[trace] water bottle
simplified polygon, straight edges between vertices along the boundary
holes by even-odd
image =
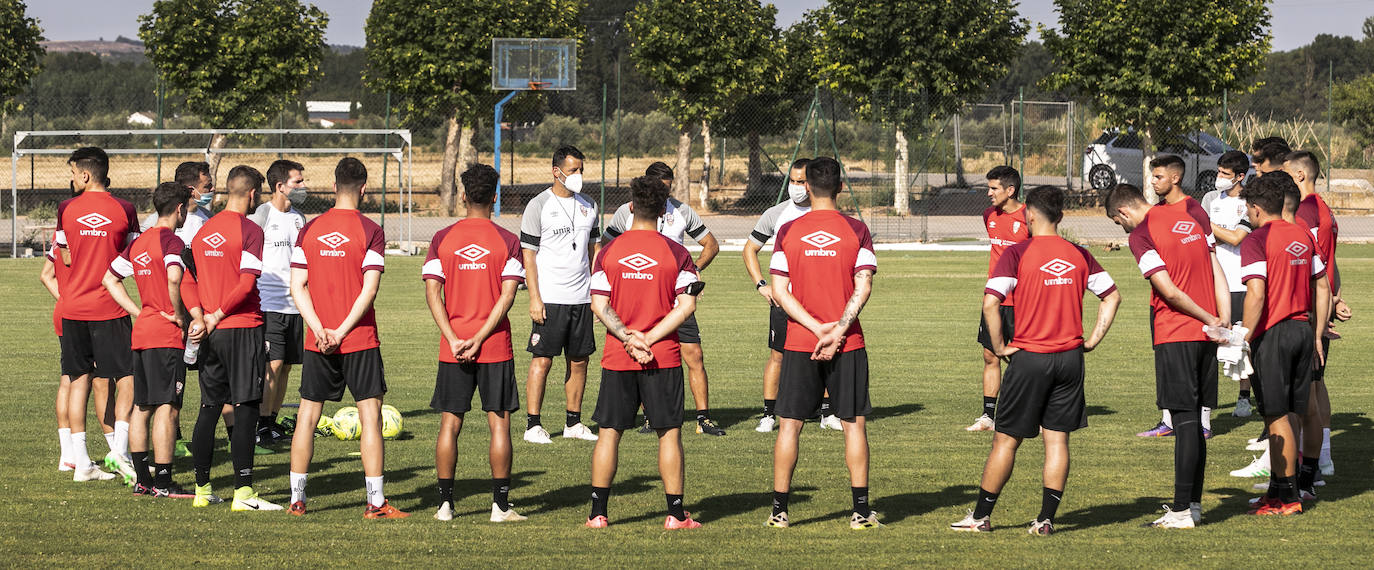
[[[1204,332],[1208,337],[1210,339],[1217,342],[1229,342],[1230,338],[1230,330],[1224,327],[1205,325],[1203,328]]]
[[[186,345],[183,357],[184,364],[193,365],[197,362],[200,343],[196,342],[188,342]]]

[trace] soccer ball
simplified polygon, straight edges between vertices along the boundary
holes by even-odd
[[[357,407],[346,407],[337,411],[333,418],[333,433],[340,440],[355,440],[360,438],[361,430]]]
[[[381,417],[382,415],[382,434],[385,439],[393,439],[399,435],[403,428],[403,422],[401,413],[393,406],[388,404],[382,406]]]

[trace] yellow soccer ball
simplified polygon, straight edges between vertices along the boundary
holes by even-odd
[[[361,428],[357,407],[346,407],[337,411],[333,417],[333,433],[340,440],[356,440],[360,438],[361,434]]]

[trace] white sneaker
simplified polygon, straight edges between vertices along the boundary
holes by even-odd
[[[777,422],[775,416],[769,415],[765,415],[760,418],[758,425],[755,429],[756,432],[763,433],[771,432],[775,427]]]
[[[539,444],[551,444],[552,442],[548,433],[541,425],[536,425],[526,430],[523,437],[524,441]]]
[[[1268,490],[1270,485],[1270,481],[1266,481],[1254,484],[1252,487],[1253,490],[1263,492]],[[1252,500],[1251,502],[1257,502]]]
[[[1333,476],[1335,472],[1333,462],[1330,458],[1319,460],[1319,471],[1322,476]]]
[[[972,510],[969,510],[964,518],[950,525],[951,530],[963,532],[991,532],[990,516],[979,518],[974,518]]]
[[[983,414],[971,425],[965,428],[966,431],[974,432],[975,431],[993,431],[995,428],[995,422],[989,415]]]
[[[106,465],[112,465],[117,472],[126,478],[126,480],[132,480],[136,479],[136,472],[130,460],[120,455],[111,452],[104,457]]]
[[[1263,440],[1251,440],[1248,444],[1247,442],[1246,450],[1263,452],[1268,450],[1268,438]]]
[[[1243,468],[1231,471],[1230,475],[1234,477],[1252,478],[1255,477],[1266,477],[1270,476],[1270,465],[1265,456],[1253,460],[1249,465]]]
[[[86,467],[74,469],[73,481],[81,482],[97,480],[101,481],[112,480],[116,478],[116,474],[104,471],[100,469],[93,464],[88,464]]]
[[[495,503],[493,503],[490,517],[490,521],[495,523],[506,522],[515,522],[527,520],[527,517],[520,515],[514,510],[513,505],[509,505],[508,509],[504,511],[500,510],[499,506]]]
[[[822,429],[827,429],[839,431],[843,430],[841,421],[836,415],[826,415],[821,417],[820,425]]]
[[[1201,504],[1197,502],[1190,503],[1190,515],[1194,525],[1200,525],[1202,522],[1202,509]]]
[[[1191,508],[1187,511],[1172,511],[1168,505],[1164,505],[1164,515],[1150,524],[1150,526],[1155,528],[1178,529],[1188,529],[1195,528],[1195,523],[1190,513]]]
[[[1252,416],[1253,410],[1253,406],[1249,398],[1238,398],[1232,414],[1235,417],[1239,417],[1243,418]]]
[[[445,501],[438,509],[434,516],[437,520],[444,521],[450,521],[454,518],[454,514],[451,502]]]
[[[563,428],[562,438],[579,439],[589,441],[597,441],[599,437],[583,424],[580,422],[572,426]]]

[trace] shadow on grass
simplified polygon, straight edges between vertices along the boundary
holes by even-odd
[[[1100,416],[1113,415],[1117,413],[1114,409],[1105,406],[1097,405],[1089,405],[1085,407],[1086,415],[1090,416]]]
[[[490,478],[471,478],[455,479],[453,493],[455,503],[460,503],[464,499],[471,496],[490,496],[492,482]],[[423,485],[405,494],[387,498],[407,505],[416,504],[420,506],[437,508],[439,504],[436,481],[435,485]],[[544,470],[527,470],[511,474],[511,502],[523,504],[528,501],[521,500],[521,489],[531,484],[532,478],[546,474]],[[488,509],[482,509],[467,513],[455,513],[455,516],[477,515],[489,513]]]
[[[883,497],[875,501],[874,506],[882,515],[882,523],[895,523],[912,516],[917,516],[975,501],[978,489],[976,485],[953,485],[937,491],[906,493]]]
[[[349,470],[315,476],[308,478],[307,497],[322,497],[345,493],[353,493],[359,498],[356,505],[337,504],[333,506],[311,510],[322,511],[345,509],[361,509],[365,500],[365,491],[361,463],[356,470]],[[413,479],[420,471],[432,471],[432,465],[423,465],[388,469],[383,473],[388,485]],[[402,506],[409,509],[408,504]]]
[[[713,419],[722,427],[728,429],[751,429],[756,425],[754,421],[759,417],[762,411],[761,407],[737,407],[733,408],[712,408],[711,413]],[[916,413],[925,409],[923,405],[918,403],[908,403],[894,406],[875,406],[871,414],[867,416],[869,422]],[[694,416],[690,411],[684,418],[691,420]],[[806,421],[810,423],[820,420],[818,416]]]
[[[521,503],[533,506],[529,511],[521,514],[532,515],[567,508],[574,508],[579,505],[590,506],[590,482],[583,482],[551,490],[539,495],[528,498]],[[660,477],[645,475],[641,475],[622,480],[612,481],[610,503],[613,508],[616,495],[626,495],[644,492],[656,487]]]
[[[1059,514],[1055,517],[1056,532],[1070,532],[1115,524],[1126,523],[1138,518],[1152,514],[1160,510],[1160,506],[1169,500],[1157,497],[1141,497],[1130,501],[1090,506],[1086,508]]]

